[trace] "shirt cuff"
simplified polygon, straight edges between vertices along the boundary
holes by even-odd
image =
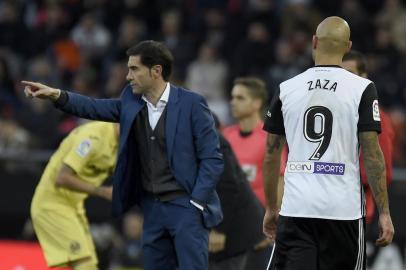
[[[200,204],[191,199],[190,202],[191,204],[197,208],[202,211],[204,211],[204,206],[203,206]]]
[[[54,101],[54,106],[58,108],[62,107],[68,102],[69,96],[66,91],[61,90],[60,95],[57,100]]]

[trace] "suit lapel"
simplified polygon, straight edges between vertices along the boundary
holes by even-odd
[[[176,129],[178,121],[179,107],[177,103],[178,103],[179,99],[179,92],[178,88],[172,85],[171,85],[169,98],[167,106],[168,106],[165,127],[166,125],[165,133],[166,131],[166,139],[168,155],[168,160],[170,161],[173,151],[173,145],[176,133]]]

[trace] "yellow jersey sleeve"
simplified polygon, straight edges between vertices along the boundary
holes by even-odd
[[[63,159],[63,163],[67,165],[73,169],[76,174],[80,175],[85,171],[86,167],[97,155],[100,149],[101,143],[101,138],[93,134],[89,134],[89,132],[79,132],[75,137],[74,141],[73,141],[71,149],[67,152],[65,157]]]

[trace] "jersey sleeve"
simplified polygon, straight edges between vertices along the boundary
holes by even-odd
[[[74,170],[76,174],[80,174],[96,155],[100,139],[89,134],[79,134],[73,143],[71,150],[67,153],[62,162],[67,165]]]
[[[362,95],[358,110],[359,114],[358,127],[358,132],[373,131],[380,133],[381,131],[380,115],[379,108],[377,91],[374,83],[370,83],[364,91]]]
[[[282,109],[282,103],[279,96],[280,92],[279,88],[274,95],[272,99],[265,117],[264,125],[263,129],[269,133],[277,134],[281,135],[285,135],[285,129],[283,120]]]

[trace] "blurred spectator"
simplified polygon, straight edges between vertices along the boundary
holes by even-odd
[[[27,31],[23,23],[19,19],[19,15],[20,17],[17,1],[1,1],[0,4],[0,46],[5,46],[21,52],[26,51],[26,44],[20,41],[27,39],[26,38]]]
[[[192,59],[194,48],[193,42],[183,33],[181,27],[182,23],[182,19],[181,14],[178,10],[170,10],[163,13],[161,17],[161,33],[158,39],[164,43],[166,47],[170,50],[174,57],[174,58],[178,60],[174,63],[172,75],[172,79],[176,81],[184,79],[187,65]]]
[[[240,1],[246,14],[241,14],[246,16],[249,21],[257,21],[261,22],[266,25],[270,33],[272,33],[273,39],[279,36],[281,31],[280,16],[280,10],[278,10],[278,5],[277,1],[273,0],[251,0],[247,1]],[[278,4],[282,4],[287,1],[283,1]]]
[[[104,93],[107,97],[116,98],[120,96],[122,90],[127,83],[126,76],[128,72],[127,67],[127,62],[123,61],[125,62],[115,62],[110,65],[109,70],[107,74],[108,77],[106,82],[105,85]]]
[[[295,76],[300,73],[302,69],[297,65],[295,52],[293,51],[293,47],[289,40],[285,39],[280,39],[277,43],[275,51],[275,65],[272,65],[269,71],[268,80],[269,84],[269,88],[271,92],[269,96],[273,96],[273,92],[278,88],[280,83],[286,80]]]
[[[43,8],[39,8],[35,14],[35,18],[33,27],[30,31],[29,39],[29,43],[24,43],[24,49],[27,50],[30,56],[36,56],[45,53],[48,48],[55,42],[59,39],[65,37],[67,30],[68,14],[65,13],[61,4],[56,1],[46,1]]]
[[[29,142],[29,133],[18,125],[14,120],[8,119],[0,119],[0,152],[9,151],[20,152],[27,149]]]
[[[146,25],[141,21],[131,16],[125,16],[122,20],[118,29],[118,33],[115,44],[114,48],[111,50],[113,51],[112,56],[113,60],[123,60],[128,58],[126,52],[129,48],[133,46],[142,40],[143,40],[146,34]]]
[[[388,29],[396,47],[398,49],[404,53],[406,52],[406,43],[404,39],[405,29],[404,25],[406,18],[406,10],[400,0],[384,0],[384,6],[377,15],[375,20],[377,27],[384,27],[388,28]]]
[[[213,9],[208,9],[205,13],[205,25],[206,29],[204,29],[204,33],[202,33],[202,37],[209,43],[217,47],[221,47],[223,45],[225,37],[224,27],[225,25],[225,19],[226,21],[225,14],[221,10],[212,8]]]
[[[16,118],[23,128],[29,131],[30,135],[30,147],[37,149],[55,149],[58,145],[61,139],[66,133],[61,134],[57,132],[60,119],[62,114],[55,111],[52,104],[48,102],[39,100],[32,101],[24,104],[24,110],[18,111]]]
[[[45,149],[55,149],[58,145],[62,138],[70,132],[77,125],[75,117],[68,116],[54,110],[52,103],[39,101],[33,102],[24,102],[23,110],[19,110],[15,117],[21,125],[31,133],[31,142],[30,146],[34,148]],[[53,63],[45,56],[41,55],[29,62],[27,69],[27,79],[39,81],[53,85],[58,85],[60,81],[60,78],[57,70],[53,68]]]
[[[124,7],[122,8],[121,13],[127,15],[134,16],[141,19],[147,24],[149,30],[151,30],[151,33],[156,33],[160,28],[160,21],[159,14],[162,14],[162,10],[158,10],[158,1],[140,0],[123,0]],[[171,3],[172,1],[165,0],[164,3]],[[170,6],[173,8],[175,5]]]
[[[59,75],[57,70],[53,68],[54,64],[44,55],[38,55],[38,56],[34,58],[29,62],[28,61],[27,72],[27,78],[31,80],[45,82],[43,83],[48,83],[52,85],[58,85],[60,81]]]
[[[269,67],[273,60],[273,44],[271,40],[270,34],[264,24],[260,22],[253,22],[248,27],[247,37],[237,46],[234,56],[234,62],[232,66],[233,72],[232,71],[233,77],[251,75],[255,74],[260,77],[265,77],[267,68]]]
[[[399,60],[401,56],[394,46],[390,33],[386,28],[380,27],[382,28],[377,29],[375,36],[375,47],[369,57],[368,65],[372,79],[376,84],[380,92],[380,102],[382,106],[386,108],[397,103],[402,102],[402,98],[400,96],[400,91],[396,75],[396,70],[398,70],[399,64]]]
[[[85,67],[82,67],[75,75],[72,81],[72,90],[73,90],[77,93],[88,96],[95,97],[101,97],[102,93],[102,91],[98,90],[97,86],[97,75],[96,71],[93,67],[89,66]]]
[[[256,13],[260,13],[267,12],[271,11],[274,5],[275,5],[275,1],[263,0],[249,0],[248,3],[249,7],[251,12]]]
[[[23,240],[28,241],[35,241],[36,239],[36,237],[32,222],[31,218],[28,218],[25,222],[22,230],[21,237]]]
[[[405,38],[406,32],[406,28],[404,27],[406,23],[406,12],[402,12],[404,13],[400,16],[399,16],[396,22],[392,24],[391,31],[393,37],[394,43],[397,49],[404,54],[406,53],[406,42],[404,36]]]
[[[16,92],[13,80],[10,73],[9,66],[6,59],[0,56],[0,106],[1,110],[0,112],[0,116],[5,113],[11,113],[17,109],[17,105],[21,104]]]
[[[406,115],[404,111],[400,109],[396,109],[392,111],[391,110],[390,115],[395,132],[396,136],[395,135],[394,150],[394,155],[393,153],[394,161],[394,165],[397,166],[406,166]]]
[[[30,134],[25,130],[21,127],[18,124],[15,120],[8,118],[0,118],[0,154],[8,154],[12,156],[23,153],[27,150],[30,142]],[[12,160],[6,160],[8,159],[0,161],[0,170],[6,172],[15,172],[25,167],[25,165],[20,162],[15,162]]]
[[[322,17],[316,9],[311,5],[309,0],[290,0],[290,1],[283,2],[287,5],[282,9],[281,20],[282,31],[283,35],[288,36],[296,30],[301,29],[305,31],[309,34],[313,34]]]
[[[370,29],[372,21],[367,20],[367,16],[366,11],[361,5],[361,3],[357,0],[343,0],[341,8],[339,15],[341,16],[347,21],[351,28],[351,39],[354,45],[356,43],[356,47],[364,50],[365,47],[368,46],[369,41],[373,36],[373,32],[369,31],[365,31],[365,29]]]
[[[110,222],[98,223],[100,224],[92,223],[90,225],[90,229],[92,237],[94,241],[95,246],[98,259],[98,265],[99,269],[107,269],[110,265],[112,252],[115,248],[115,243],[120,237]]]
[[[142,252],[141,237],[143,221],[143,217],[139,213],[135,212],[130,212],[125,215],[123,222],[123,231],[122,238],[117,241],[115,249],[114,248],[112,256],[112,260],[109,270],[143,270],[143,257]]]
[[[57,67],[60,72],[61,77],[66,77],[70,78],[73,73],[78,71],[80,67],[82,60],[81,61],[80,51],[78,47],[72,40],[65,38],[66,39],[61,39],[54,43],[52,47],[52,51]]]
[[[83,16],[78,24],[74,28],[71,34],[73,41],[77,44],[81,51],[84,57],[90,61],[95,60],[105,54],[110,44],[110,39],[111,39],[109,31],[101,24],[99,23],[94,15],[90,13]]]
[[[230,119],[228,106],[228,102],[226,98],[225,89],[226,80],[228,73],[228,68],[225,62],[218,57],[216,47],[205,42],[200,48],[198,58],[189,65],[187,70],[186,83],[188,87],[204,96],[207,100],[209,106],[218,116],[221,122],[229,123]]]

